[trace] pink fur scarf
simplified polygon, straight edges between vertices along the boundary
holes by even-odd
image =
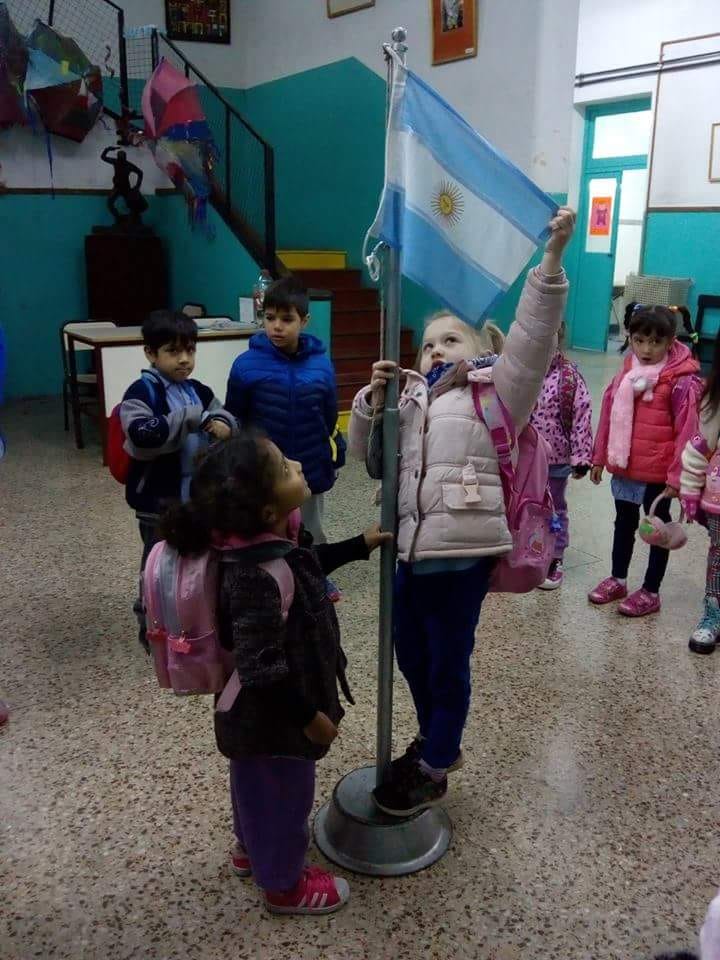
[[[623,469],[627,467],[631,449],[635,399],[638,394],[642,394],[642,399],[650,402],[661,372],[667,363],[667,355],[660,363],[652,365],[643,365],[633,354],[631,367],[622,379],[618,387],[612,404],[608,445],[608,464]]]

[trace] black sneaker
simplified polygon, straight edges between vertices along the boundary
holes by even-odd
[[[396,778],[404,767],[417,765],[421,758],[422,743],[422,739],[419,735],[415,737],[406,750],[404,754],[394,760],[391,764],[392,777]],[[451,773],[461,769],[464,764],[464,759],[462,749],[458,755],[457,759],[447,768],[447,772]]]
[[[380,810],[392,816],[407,817],[422,810],[440,804],[447,793],[447,777],[438,783],[421,770],[417,762],[415,764],[406,764],[394,772],[391,780],[375,788],[372,796]]]

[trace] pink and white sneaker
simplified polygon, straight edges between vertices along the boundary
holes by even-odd
[[[548,591],[557,589],[562,585],[564,572],[563,567],[563,561],[560,559],[554,559],[550,566],[545,580],[537,588]]]
[[[231,862],[231,868],[236,875],[243,878],[251,877],[252,873],[252,868],[250,860],[246,852],[237,844],[231,852],[230,858]]]
[[[333,913],[341,909],[348,901],[350,896],[349,885],[344,879],[334,876],[318,867],[305,867],[299,881],[294,890],[283,893],[265,893],[265,906],[270,913],[288,915],[323,915]]]
[[[617,600],[621,600],[627,596],[627,586],[611,576],[599,583],[588,595],[588,600],[595,605],[603,605]]]
[[[651,593],[644,588],[640,588],[625,599],[619,606],[618,611],[621,614],[628,617],[640,617],[659,612],[661,608],[661,603],[659,595]]]

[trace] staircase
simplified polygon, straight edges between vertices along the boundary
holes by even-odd
[[[102,66],[106,90],[106,112],[115,120],[124,138],[132,127],[142,129],[141,94],[145,83],[163,57],[194,82],[209,126],[221,155],[212,172],[210,203],[258,264],[277,276],[290,272],[276,253],[274,158],[273,149],[254,129],[217,87],[208,80],[173,42],[155,27],[126,34],[123,9],[114,0],[10,0],[11,12],[27,30],[36,16],[73,37],[93,60]],[[341,268],[346,256],[337,250],[328,262],[327,251],[314,251],[325,256],[324,269],[294,270],[309,288],[328,290],[333,294],[331,356],[337,373],[339,409],[347,412],[358,389],[369,381],[370,369],[380,352],[380,308],[378,291],[362,287],[362,271]],[[414,357],[411,330],[401,331],[401,365],[412,366]]]
[[[350,269],[314,269],[294,271],[308,288],[329,290],[332,294],[332,322],[331,355],[337,376],[338,390],[338,405],[341,412],[350,410],[353,399],[358,390],[369,382],[372,363],[378,359],[380,348],[380,307],[378,290],[362,287],[362,271]],[[401,333],[401,366],[411,367],[415,360],[411,330],[403,329]]]

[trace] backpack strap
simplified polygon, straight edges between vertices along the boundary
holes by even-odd
[[[292,571],[284,557],[271,560],[258,565],[275,579],[280,593],[281,611],[283,622],[287,620],[295,595],[295,579]],[[237,669],[235,668],[218,699],[215,708],[216,712],[226,712],[231,709],[240,691],[242,686]]]
[[[509,502],[515,475],[512,459],[512,451],[515,447],[517,438],[514,426],[498,397],[493,385],[472,382],[472,392],[475,409],[479,419],[485,423],[497,455],[506,501]]]
[[[565,360],[560,364],[559,379],[560,418],[564,433],[569,441],[572,434],[574,415],[574,408],[577,385],[577,373],[573,364]]]

